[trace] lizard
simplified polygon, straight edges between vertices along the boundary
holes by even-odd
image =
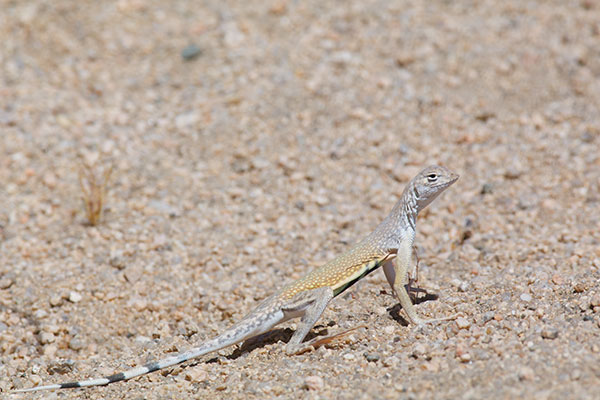
[[[410,322],[418,326],[427,323],[454,319],[455,316],[433,319],[422,319],[417,313],[408,293],[409,283],[409,270],[412,261],[417,215],[441,193],[458,179],[458,175],[444,167],[434,165],[426,168],[416,175],[406,186],[400,198],[386,218],[369,235],[341,255],[286,286],[260,303],[254,310],[219,335],[188,351],[102,378],[32,387],[13,391],[19,392],[100,386],[126,380],[166,368],[230,346],[265,333],[277,325],[291,319],[301,317],[300,323],[285,348],[286,355],[293,355],[312,349],[320,339],[316,338],[304,343],[304,339],[319,319],[330,301],[361,279],[381,266],[393,292],[397,297]]]

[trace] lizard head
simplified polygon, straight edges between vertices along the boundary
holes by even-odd
[[[412,187],[412,192],[415,197],[416,203],[419,211],[423,209],[448,187],[454,183],[459,177],[459,175],[442,166],[433,165],[426,168],[413,178],[410,186]]]

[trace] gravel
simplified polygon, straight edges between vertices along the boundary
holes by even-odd
[[[62,393],[59,398],[119,399],[124,398],[308,398],[365,399],[493,398],[600,399],[600,228],[600,7],[593,1],[529,1],[334,2],[276,0],[265,2],[148,2],[137,0],[58,2],[4,2],[0,13],[0,398],[10,389],[107,375],[187,349],[227,328],[275,290],[331,258],[368,233],[389,212],[408,179],[427,164],[438,163],[457,171],[462,178],[420,215],[416,243],[420,262],[417,312],[425,319],[460,315],[460,319],[417,327],[407,324],[382,272],[374,272],[330,304],[312,335],[332,334],[364,324],[368,327],[311,352],[288,358],[283,349],[298,321],[292,321],[252,345],[223,350],[178,367],[119,384]],[[84,210],[80,177],[86,165],[99,177],[111,170],[101,223],[90,227]],[[29,399],[55,398],[55,393],[22,395]]]

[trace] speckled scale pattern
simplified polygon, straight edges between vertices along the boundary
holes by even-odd
[[[311,272],[283,289],[280,296],[283,299],[289,299],[301,292],[327,286],[334,288],[339,286],[345,282],[371,262],[383,261],[390,253],[381,247],[377,246],[377,242],[373,241],[370,236],[349,251]]]

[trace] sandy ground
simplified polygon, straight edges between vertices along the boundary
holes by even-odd
[[[168,399],[173,398],[444,399],[600,399],[600,4],[595,1],[250,1],[0,1],[0,398]],[[417,241],[420,258],[420,286],[439,298],[416,305],[420,316],[432,318],[460,313],[461,319],[419,329],[406,324],[381,271],[369,276],[331,303],[313,334],[324,335],[365,324],[369,327],[311,353],[289,357],[282,352],[296,322],[242,349],[234,347],[163,372],[106,387],[28,395],[7,395],[11,389],[105,375],[191,347],[229,326],[276,289],[330,259],[367,234],[386,215],[413,174],[430,163],[440,163],[460,173],[462,178],[419,217]],[[82,162],[113,170],[102,224],[86,226],[78,177]]]

